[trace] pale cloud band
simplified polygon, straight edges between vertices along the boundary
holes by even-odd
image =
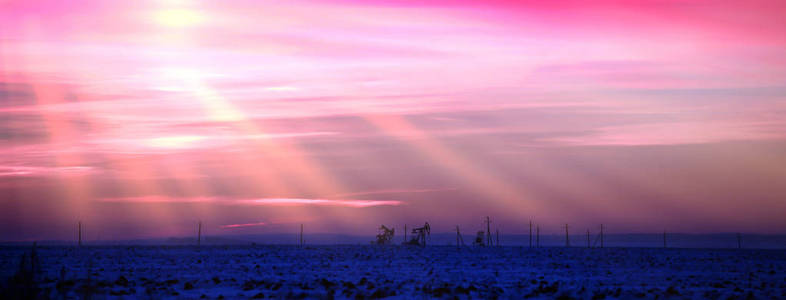
[[[392,200],[363,200],[341,199],[318,199],[296,198],[268,198],[246,199],[230,199],[218,197],[177,197],[155,196],[144,196],[140,197],[105,198],[100,200],[104,202],[139,203],[204,203],[224,205],[242,205],[265,206],[305,206],[309,205],[324,206],[332,206],[356,208],[361,208],[381,206],[396,206],[404,204],[402,201]]]
[[[515,224],[530,214],[557,222],[585,218],[595,223],[617,221],[621,227],[661,230],[662,224],[691,224],[717,230],[785,231],[783,170],[786,135],[786,17],[786,0],[727,1],[699,0],[496,1],[436,0],[147,1],[135,2],[80,0],[75,4],[45,1],[3,1],[0,17],[0,221],[0,237],[26,228],[41,234],[17,234],[23,238],[44,236],[51,223],[68,224],[83,215],[118,217],[116,207],[138,211],[127,224],[176,224],[199,214],[244,226],[285,212],[298,223],[315,211],[339,211],[333,219],[321,213],[315,221],[334,224],[356,222],[373,229],[380,221],[431,216],[453,226],[486,209]],[[165,203],[179,203],[193,212],[175,210]]]

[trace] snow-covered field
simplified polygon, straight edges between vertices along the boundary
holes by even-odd
[[[354,298],[399,297],[519,298],[524,297],[549,298],[563,297],[582,298],[692,298],[726,299],[730,297],[786,298],[786,250],[613,248],[550,248],[530,249],[526,247],[457,248],[446,246],[413,247],[395,246],[257,246],[159,247],[155,246],[71,247],[38,247],[35,252],[37,272],[32,276],[41,298],[56,298],[61,295],[71,298],[90,296],[94,299],[111,298],[287,298]],[[5,295],[25,292],[24,272],[20,272],[21,256],[31,253],[31,247],[0,247],[0,275]],[[28,269],[30,262],[28,258],[23,269]]]

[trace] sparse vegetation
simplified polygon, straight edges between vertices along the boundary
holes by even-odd
[[[131,297],[153,299],[173,297],[178,298],[310,298],[461,297],[474,298],[521,297],[575,299],[656,298],[783,298],[786,294],[786,252],[774,250],[625,248],[588,248],[469,247],[459,252],[452,246],[409,247],[401,246],[311,246],[299,249],[295,246],[202,246],[199,252],[188,246],[106,247],[39,247],[35,250],[29,247],[0,247],[1,267],[13,266],[13,272],[4,272],[2,293],[13,298],[50,298]]]

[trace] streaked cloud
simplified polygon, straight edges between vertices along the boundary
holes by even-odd
[[[249,225],[277,214],[290,221],[374,228],[383,220],[389,223],[433,218],[451,226],[484,211],[517,227],[526,214],[556,222],[571,219],[620,222],[619,227],[652,229],[676,220],[711,230],[786,230],[781,212],[785,174],[780,169],[786,137],[786,34],[785,1],[772,0],[732,1],[619,1],[309,0],[275,1],[147,1],[130,3],[99,0],[81,0],[74,4],[48,1],[3,1],[0,17],[0,219],[0,236],[23,227],[42,233],[53,224],[69,224],[78,216],[93,216],[110,227],[120,205],[129,211],[127,224],[152,222],[164,232],[180,232],[174,226],[196,215],[263,230],[271,227]],[[173,210],[167,203],[180,203],[192,211]]]
[[[264,226],[269,225],[268,223],[264,222],[257,222],[255,223],[233,224],[221,225],[220,228],[225,229],[237,228],[250,227]]]
[[[75,166],[53,167],[20,166],[6,166],[0,165],[0,177],[10,177],[19,176],[23,177],[32,176],[61,176],[80,175],[84,175],[95,171],[94,168],[86,166]]]
[[[387,194],[401,194],[424,193],[434,192],[451,191],[456,190],[456,188],[430,188],[428,189],[391,189],[375,190],[356,192],[350,193],[346,193],[335,195],[335,197],[349,197],[370,195]]]
[[[403,204],[403,202],[394,200],[353,200],[331,199],[312,199],[290,198],[264,198],[260,199],[238,200],[238,203],[256,205],[281,205],[285,206],[290,205],[314,205],[335,206],[352,207],[359,208],[381,206],[397,206]]]
[[[396,206],[404,204],[402,201],[392,200],[368,200],[346,199],[318,199],[296,198],[268,198],[246,199],[235,199],[223,197],[178,197],[156,196],[143,196],[139,197],[105,198],[101,201],[108,202],[133,203],[206,203],[224,205],[243,205],[266,206],[308,206],[312,205],[319,206],[333,206],[357,208],[362,208],[380,206]]]

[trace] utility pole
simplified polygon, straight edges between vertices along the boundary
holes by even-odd
[[[300,239],[299,244],[301,248],[303,245],[303,225],[301,222],[300,231]]]
[[[533,245],[532,232],[532,222],[530,219],[529,224],[529,246],[531,249]]]
[[[463,246],[463,237],[462,239],[460,232],[458,224],[456,227],[456,237],[457,249],[459,249],[462,244]]]
[[[664,228],[663,237],[663,248],[667,248],[666,234],[666,230]]]
[[[197,246],[201,246],[201,232],[202,224],[201,219],[198,223],[198,237]]]
[[[536,247],[539,248],[540,248],[539,239],[539,225],[537,225],[536,228]]]
[[[82,245],[82,224],[80,220],[78,223],[78,246],[81,247]]]
[[[587,248],[591,248],[589,244],[589,229],[587,229]]]
[[[569,229],[567,222],[565,225],[565,243],[566,247],[570,247],[569,237],[569,233],[568,229]]]
[[[499,229],[496,229],[496,244],[497,246],[501,245],[499,243]]]
[[[404,228],[404,242],[406,245],[407,241],[407,226],[405,223]]]
[[[601,248],[605,247],[604,246],[604,228],[602,223],[600,226],[600,240]]]
[[[491,220],[487,215],[486,218],[486,246],[491,246]]]

